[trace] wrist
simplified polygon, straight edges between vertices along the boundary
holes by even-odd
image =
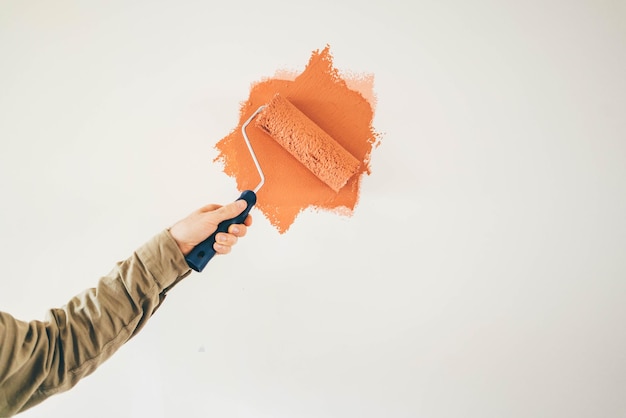
[[[168,228],[170,235],[173,239],[177,245],[182,254],[186,256],[187,255],[193,250],[194,246],[194,245],[185,242],[177,237],[177,232],[173,229],[175,228]]]

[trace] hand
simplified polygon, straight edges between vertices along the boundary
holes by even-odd
[[[197,245],[203,241],[216,231],[219,223],[225,220],[233,218],[240,214],[246,207],[246,202],[243,200],[238,200],[225,206],[210,204],[195,211],[185,218],[179,221],[170,228],[171,235],[177,243],[182,253],[186,256]],[[236,243],[239,237],[245,236],[247,229],[252,223],[252,217],[248,215],[243,224],[234,224],[229,226],[228,233],[217,233],[214,248],[217,254],[227,254],[231,251],[231,247]]]

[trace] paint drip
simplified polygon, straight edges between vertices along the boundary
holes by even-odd
[[[255,110],[269,102],[278,93],[286,98],[320,128],[358,160],[358,168],[346,184],[337,191],[327,185],[263,130],[251,124],[246,131],[266,179],[265,183],[257,194],[257,207],[281,234],[287,231],[301,212],[306,209],[328,211],[343,216],[351,216],[359,200],[361,177],[371,173],[370,166],[371,152],[380,142],[380,135],[372,128],[375,100],[373,89],[373,76],[343,75],[334,67],[329,45],[322,50],[314,51],[305,69],[300,74],[289,77],[277,72],[275,78],[267,78],[252,84],[248,100],[241,104],[239,124],[231,133],[219,141],[214,147],[220,152],[214,161],[222,163],[224,173],[235,179],[239,190],[252,189],[259,183],[260,178],[243,138],[241,127]]]

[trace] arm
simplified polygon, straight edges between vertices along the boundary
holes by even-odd
[[[163,301],[168,291],[191,272],[183,256],[213,232],[220,221],[234,217],[243,210],[240,204],[234,203],[223,207],[210,204],[177,223],[170,229],[161,232],[134,252],[132,256],[116,265],[114,269],[100,280],[95,288],[89,289],[71,299],[64,307],[50,310],[45,321],[21,322],[8,314],[0,312],[0,417],[12,416],[41,402],[50,396],[68,390],[84,377],[90,374],[128,340],[139,332]],[[228,253],[239,237],[243,236],[251,222],[249,217],[244,225],[232,225],[228,234],[220,234],[215,247],[217,254]]]

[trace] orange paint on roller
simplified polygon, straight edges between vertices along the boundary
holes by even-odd
[[[291,103],[279,94],[276,94],[258,115],[255,123],[321,180],[334,190],[338,192],[359,169],[360,162],[324,131]]]
[[[242,135],[241,128],[260,106],[265,106],[256,117],[255,123],[246,128],[247,136],[265,176],[265,183],[257,192],[257,207],[280,233],[286,232],[301,211],[307,208],[329,211],[348,216],[352,214],[358,200],[362,174],[369,174],[370,153],[379,142],[379,135],[372,129],[373,103],[364,97],[373,98],[373,91],[363,93],[352,89],[333,66],[328,47],[321,51],[315,51],[304,71],[292,80],[277,78],[267,79],[252,85],[249,98],[241,107],[239,126],[215,145],[219,153],[215,160],[223,163],[225,174],[235,178],[239,190],[250,189],[259,183],[259,174]]]

